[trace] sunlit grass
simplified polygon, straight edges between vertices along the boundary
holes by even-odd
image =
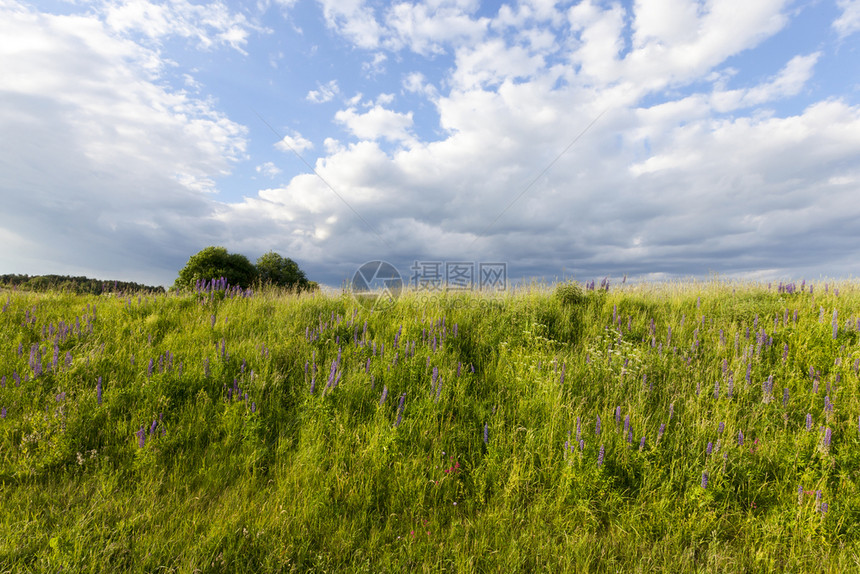
[[[850,281],[780,289],[778,285],[714,281],[612,285],[609,291],[536,285],[497,295],[406,293],[384,312],[369,312],[350,297],[265,291],[250,297],[145,296],[0,293],[0,406],[6,410],[0,425],[0,572],[129,572],[450,571],[474,572],[591,571],[858,571],[860,417],[860,288]]]

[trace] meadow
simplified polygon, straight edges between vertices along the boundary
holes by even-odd
[[[758,284],[715,280],[605,287],[570,283],[498,293],[406,293],[388,309],[370,312],[348,294],[241,292],[219,284],[192,293],[139,295],[0,292],[0,572],[860,572],[860,285],[851,282]]]

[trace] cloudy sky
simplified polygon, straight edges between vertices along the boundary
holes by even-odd
[[[385,2],[374,0],[268,0],[208,3],[185,0],[0,0],[0,273],[69,274],[170,285],[190,255],[209,245],[222,245],[253,260],[270,249],[297,261],[312,279],[337,287],[367,260],[392,262],[408,280],[413,262],[506,262],[509,279],[708,276],[805,279],[860,276],[860,0],[526,0],[504,3],[457,0]]]

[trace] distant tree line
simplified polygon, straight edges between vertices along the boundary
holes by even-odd
[[[0,287],[14,288],[23,290],[40,292],[53,291],[64,291],[79,294],[101,294],[107,292],[138,293],[143,292],[162,293],[166,290],[160,286],[148,286],[132,282],[120,281],[108,281],[80,276],[76,277],[55,275],[43,275],[31,276],[24,274],[5,274],[0,276]]]
[[[258,258],[256,264],[252,264],[246,256],[228,252],[226,248],[210,246],[191,256],[174,283],[174,289],[194,290],[199,283],[224,278],[229,285],[248,288],[258,284],[281,287],[297,291],[316,290],[319,284],[309,280],[296,262],[271,251]]]

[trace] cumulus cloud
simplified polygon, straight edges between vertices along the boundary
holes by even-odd
[[[403,76],[404,91],[425,97],[434,107],[444,137],[431,142],[416,139],[412,114],[377,103],[362,112],[356,104],[334,115],[358,142],[345,146],[331,142],[315,168],[337,193],[316,179],[300,175],[283,187],[260,192],[269,212],[288,218],[300,244],[333,269],[348,273],[356,263],[378,257],[389,258],[404,272],[413,259],[510,261],[515,275],[545,274],[552,269],[591,275],[622,272],[647,277],[723,272],[745,275],[810,272],[818,267],[822,250],[835,253],[828,268],[838,273],[850,269],[850,257],[832,246],[857,240],[847,221],[858,215],[850,196],[860,176],[849,159],[860,152],[860,108],[835,100],[822,101],[786,118],[763,112],[726,118],[726,112],[757,108],[802,92],[824,53],[796,54],[762,83],[726,88],[735,80],[725,62],[784,29],[786,2],[706,4],[681,0],[635,3],[631,11],[584,0],[563,13],[549,2],[503,7],[487,26],[475,19],[476,33],[451,44],[452,64],[442,87],[432,87],[420,71]],[[436,58],[444,45],[406,41],[403,33],[398,37],[413,50]],[[400,23],[418,21],[414,5],[402,6]],[[380,147],[380,140],[409,143],[390,152]],[[575,139],[603,110],[607,113],[575,143]],[[512,13],[525,15],[516,34],[506,32],[517,25]],[[663,96],[645,106],[644,97]]]
[[[833,23],[833,27],[842,39],[860,30],[860,1],[856,0],[837,0],[837,4],[841,11],[840,15]]]
[[[0,16],[0,66],[4,71],[0,84],[0,170],[0,194],[4,203],[0,223],[4,236],[31,240],[15,240],[21,249],[3,252],[4,267],[27,273],[81,272],[146,280],[163,279],[164,268],[175,268],[193,244],[220,231],[210,218],[215,209],[206,196],[215,190],[214,178],[229,172],[233,164],[245,156],[246,130],[217,111],[208,102],[165,87],[158,79],[164,64],[157,53],[111,34],[111,29],[95,17],[47,15],[7,1]]]
[[[193,4],[187,0],[171,0],[159,3],[146,0],[107,0],[97,6],[104,14],[105,21],[112,30],[125,33],[133,31],[155,40],[175,36],[196,40],[200,48],[209,49],[218,44],[223,44],[243,53],[250,31],[255,28],[242,14],[233,12],[223,3],[215,2],[204,4]]]
[[[379,104],[375,104],[372,108],[362,114],[353,107],[337,112],[334,119],[345,126],[347,130],[359,139],[368,140],[386,139],[390,141],[408,143],[414,139],[410,132],[413,122],[412,113],[400,113],[383,107]]]
[[[211,22],[184,3],[122,2],[115,11],[81,16],[50,16],[8,1],[0,9],[0,62],[0,131],[0,192],[6,208],[0,215],[0,240],[23,254],[6,264],[58,260],[50,250],[61,244],[70,269],[176,269],[202,245],[230,243],[232,250],[256,254],[274,248],[302,262],[313,278],[337,285],[365,260],[383,258],[407,272],[413,260],[507,261],[512,278],[565,272],[582,278],[609,273],[649,277],[722,272],[736,274],[792,274],[851,271],[856,232],[860,108],[837,95],[806,98],[827,48],[792,54],[754,77],[734,72],[740,57],[786,29],[788,0],[701,2],[690,0],[638,0],[629,5],[588,0],[566,5],[540,0],[505,4],[493,15],[473,0],[379,4],[356,0],[319,2],[327,29],[352,52],[360,83],[339,77],[295,98],[339,129],[335,135],[308,119],[273,147],[300,153],[323,141],[313,168],[286,174],[255,150],[248,172],[279,180],[232,202],[217,195],[219,182],[250,155],[247,130],[218,110],[216,101],[170,87],[163,79],[172,65],[148,39],[189,38],[200,48],[252,51],[252,43],[223,31],[253,29],[237,15],[215,9]],[[801,94],[804,107],[783,111],[774,104]],[[396,70],[396,85],[372,74],[382,64]],[[840,2],[841,18],[849,23],[854,3]],[[183,86],[200,91],[207,89],[190,76]],[[337,99],[340,109],[309,105]],[[833,23],[844,38],[852,25]]]
[[[299,154],[314,147],[312,142],[303,137],[298,133],[294,133],[294,135],[286,135],[274,146],[281,151],[287,151]]]
[[[309,91],[306,97],[307,100],[314,103],[325,103],[334,99],[334,97],[340,93],[339,87],[336,80],[332,80],[324,85],[320,85],[317,90],[313,90]]]

